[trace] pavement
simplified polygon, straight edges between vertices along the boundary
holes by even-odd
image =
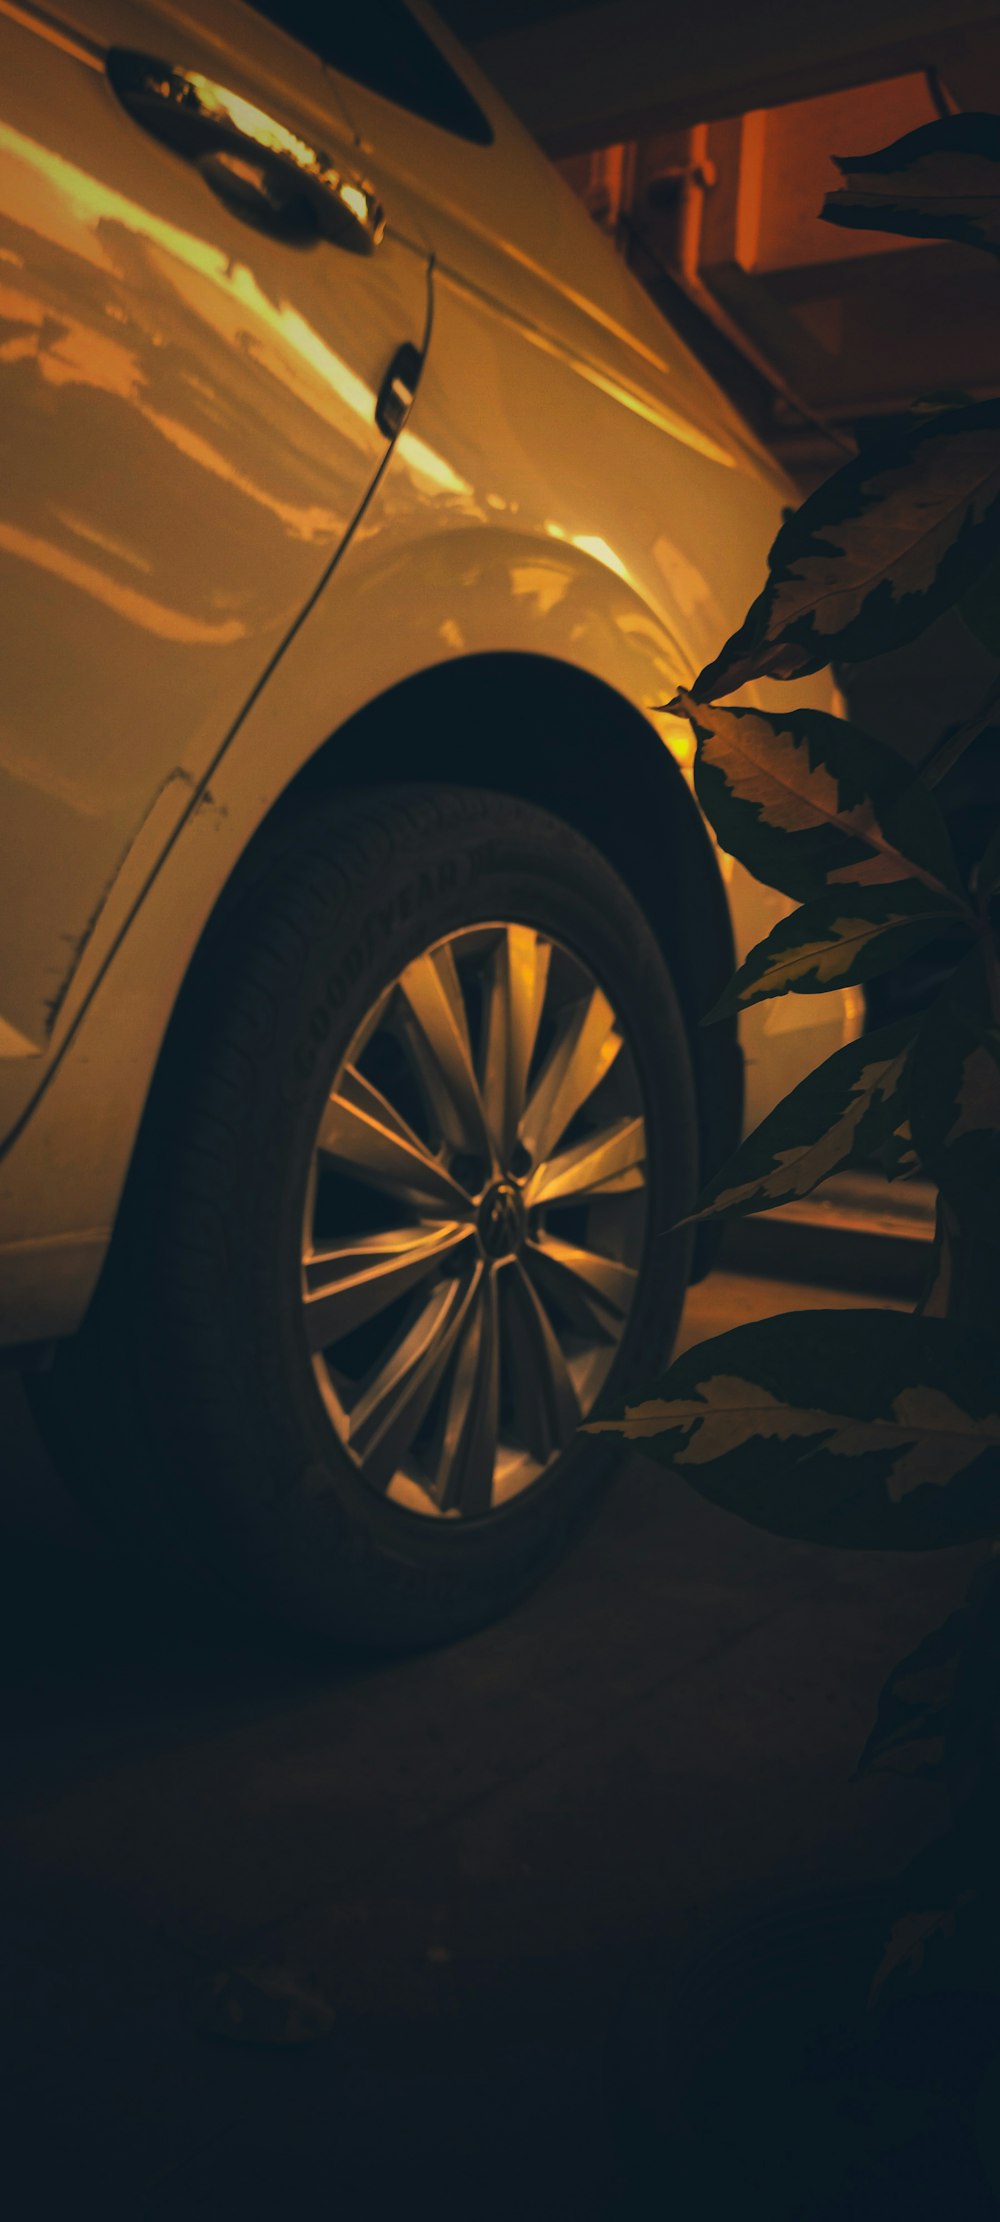
[[[868,2214],[862,2195],[824,2206],[840,2163],[805,2163],[774,2093],[748,2108],[760,1999],[816,1948],[843,1972],[864,1958],[881,1887],[944,1819],[937,1791],[910,1779],[849,1780],[887,1670],[964,1592],[975,1554],[876,1557],[786,1544],[715,1510],[649,1463],[630,1459],[603,1514],[559,1575],[508,1619],[463,1644],[407,1660],[318,1664],[269,1639],[208,1627],[147,1596],[78,1518],[32,1434],[18,1381],[0,1375],[6,1752],[0,1791],[0,1959],[6,1970],[0,2042],[4,2172],[17,2218],[90,2210],[131,2217],[475,2215],[702,2222],[755,2185],[769,2215]],[[879,1300],[721,1271],[690,1295],[684,1336],[803,1305]],[[733,2067],[733,1970],[752,2043]],[[713,2042],[730,2067],[689,2081],[694,2053],[711,2062]],[[962,2222],[985,2211],[974,2170]]]

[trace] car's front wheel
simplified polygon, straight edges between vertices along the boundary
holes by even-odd
[[[370,1643],[417,1643],[456,1635],[508,1606],[556,1559],[594,1500],[612,1454],[578,1428],[603,1387],[647,1376],[664,1358],[677,1324],[689,1260],[688,1237],[668,1231],[690,1206],[696,1182],[696,1123],[688,1043],[664,955],[626,888],[595,849],[557,818],[501,794],[437,788],[338,795],[286,831],[212,931],[173,1029],[105,1275],[84,1329],[37,1386],[50,1432],[99,1499],[164,1549],[205,1567],[305,1629]]]

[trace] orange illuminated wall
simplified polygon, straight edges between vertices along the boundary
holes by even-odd
[[[756,384],[771,377],[770,433],[788,461],[797,439],[806,459],[810,438],[786,400],[790,390],[827,421],[851,423],[904,408],[916,393],[955,388],[979,397],[1000,392],[1000,339],[995,266],[973,250],[837,228],[818,218],[825,194],[839,183],[832,156],[867,153],[932,120],[936,113],[935,88],[924,72],[914,73],[690,128],[672,130],[562,163],[562,170],[598,221],[618,239],[656,295],[656,269],[672,273],[708,326],[714,322],[734,351],[743,350]]]

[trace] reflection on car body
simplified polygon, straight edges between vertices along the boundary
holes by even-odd
[[[601,1386],[670,1343],[690,1259],[669,1228],[740,1127],[741,1067],[733,1035],[697,1026],[730,963],[785,907],[715,852],[691,795],[688,727],[657,712],[744,611],[788,491],[754,441],[463,54],[425,11],[384,0],[361,11],[187,0],[0,0],[0,336],[4,683],[0,723],[0,1334],[9,1345],[57,1347],[36,1401],[63,1459],[172,1549],[190,1550],[300,1625],[396,1643],[455,1632],[512,1600],[555,1557],[596,1493],[597,1450],[577,1433]],[[859,1023],[853,1003],[761,1007],[743,1033],[752,1118]]]

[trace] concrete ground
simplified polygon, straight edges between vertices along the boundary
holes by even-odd
[[[0,1425],[5,1446],[3,1610],[8,1726],[0,1799],[4,2172],[18,2217],[93,2210],[109,2216],[356,2215],[670,2217],[686,2222],[724,2210],[712,2144],[737,2135],[776,2149],[722,2094],[693,2143],[672,2086],[688,2050],[710,2042],[719,1970],[740,1962],[730,1940],[764,1935],[777,1968],[814,1906],[862,1907],[843,1929],[846,1960],[869,1918],[870,1894],[943,1819],[932,1790],[898,1778],[848,1780],[887,1669],[964,1590],[971,1554],[883,1559],[783,1544],[713,1510],[651,1465],[630,1461],[601,1519],[559,1575],[508,1620],[460,1646],[403,1662],[325,1666],[175,1619],[140,1597],[77,1521],[31,1434],[17,1382],[0,1377]],[[721,1272],[691,1294],[687,1339],[771,1310],[862,1299]],[[294,2048],[229,2041],[219,2030],[286,2036],[297,2015],[329,2029],[322,2041]],[[772,2214],[823,2214],[820,2158],[815,2188],[764,2198]],[[767,2188],[758,2148],[748,2174]]]

